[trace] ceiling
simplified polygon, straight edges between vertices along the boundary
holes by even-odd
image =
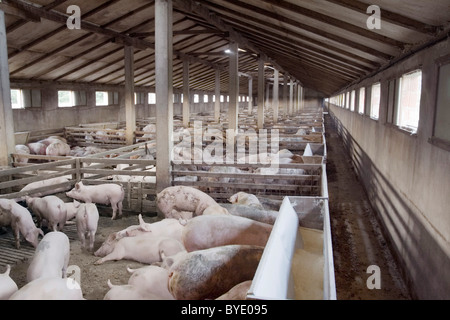
[[[250,0],[173,0],[173,45],[174,51],[173,72],[174,88],[183,88],[183,59],[190,60],[190,88],[199,90],[214,91],[215,69],[221,70],[221,91],[228,92],[228,58],[225,52],[231,42],[238,42],[240,50],[239,71],[253,77],[253,91],[256,92],[258,57],[264,58],[266,66],[266,78],[273,78],[273,68],[279,69],[281,78],[287,74],[306,87],[328,96],[392,63],[404,56],[449,35],[450,0],[423,1],[419,0]],[[10,79],[124,85],[124,44],[134,45],[135,86],[155,86],[154,23],[154,1],[144,0],[2,0],[0,9],[5,10]],[[81,30],[69,30],[66,25],[68,15],[66,11],[69,5],[77,5],[81,10]],[[378,5],[381,10],[381,29],[369,29],[366,24],[372,13],[365,13],[370,5]],[[248,77],[240,77],[240,93],[248,93]]]

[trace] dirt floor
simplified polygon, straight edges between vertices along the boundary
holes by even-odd
[[[79,266],[80,274],[79,278],[84,298],[88,300],[102,300],[109,289],[107,282],[109,278],[114,285],[127,284],[130,275],[127,271],[127,265],[131,268],[138,268],[146,265],[140,263],[128,260],[114,261],[106,262],[101,265],[93,265],[100,258],[93,255],[94,254],[81,249],[76,233],[76,228],[67,225],[63,231],[68,234],[71,244],[71,254],[69,264],[75,271]],[[128,226],[138,224],[138,219],[136,215],[125,216],[120,219],[112,221],[109,217],[101,215],[95,241],[94,250],[97,250],[108,236],[111,233],[124,229]],[[27,269],[31,259],[27,259],[12,266],[10,276],[20,288],[27,283],[26,278]],[[160,220],[156,217],[143,216],[144,221],[150,223]],[[23,243],[22,246],[27,246],[27,243]]]
[[[332,238],[337,294],[337,299],[350,300],[396,300],[411,299],[386,241],[382,233],[366,194],[353,169],[351,161],[344,148],[343,143],[332,123],[330,116],[325,116],[326,120],[325,134],[327,146],[327,172],[329,196],[329,206],[331,221]],[[373,271],[367,272],[368,267],[372,265],[378,266],[381,274],[380,280],[381,284],[380,289],[368,289],[367,283],[368,277],[370,283],[374,283],[371,276]]]

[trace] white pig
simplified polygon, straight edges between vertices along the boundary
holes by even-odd
[[[264,209],[258,198],[255,195],[244,192],[238,192],[229,198],[229,202],[233,204],[240,204],[245,205],[263,210]]]
[[[39,222],[42,223],[42,220],[45,219],[51,227],[52,231],[61,231],[65,224],[67,217],[67,212],[66,207],[64,203],[61,199],[56,196],[49,195],[42,198],[25,196],[25,199],[28,205],[37,217]]]
[[[95,252],[94,256],[104,257],[112,252],[117,242],[121,239],[125,237],[134,237],[138,235],[145,234],[150,234],[154,236],[163,237],[168,237],[177,240],[181,242],[182,233],[184,226],[180,224],[177,219],[172,219],[168,218],[152,223],[145,223],[140,214],[139,216],[139,225],[133,225],[126,228],[120,231],[112,233],[108,237],[103,243],[99,249]]]
[[[29,147],[25,145],[20,144],[15,146],[15,152],[19,154],[29,154],[31,153]],[[18,156],[16,160],[19,163],[28,163],[28,158]]]
[[[211,205],[217,205],[217,202],[207,194],[195,188],[186,186],[173,186],[166,188],[157,194],[156,202],[159,210],[163,213],[166,218],[185,219],[189,219],[195,216],[202,215],[204,210]]]
[[[55,141],[48,145],[46,149],[46,155],[53,156],[64,156],[69,155],[70,151],[70,147],[68,144],[61,141]]]
[[[28,143],[27,145],[29,149],[31,154],[40,155],[45,155],[46,153],[46,151],[47,145],[41,142],[35,142],[33,143]]]
[[[67,215],[66,222],[75,218],[79,207],[80,206],[80,202],[73,200],[73,202],[71,202],[65,203],[65,204]]]
[[[9,277],[11,267],[10,266],[10,265],[5,266],[7,267],[6,271],[2,274],[0,274],[0,300],[6,300],[19,289],[16,283],[12,280],[10,276]]]
[[[89,251],[93,251],[95,239],[95,235],[97,230],[98,225],[99,215],[96,205],[93,203],[82,203],[79,207],[76,214],[76,222],[78,235],[81,243],[82,248],[86,248],[86,238],[89,238]]]
[[[112,217],[113,220],[116,219],[116,213],[118,209],[120,217],[122,214],[122,202],[124,198],[124,190],[122,185],[118,185],[113,183],[103,184],[91,186],[85,186],[81,181],[75,184],[75,188],[66,193],[67,196],[77,200],[86,202],[87,203],[97,203],[106,205],[111,204],[112,210],[113,210]]]
[[[138,235],[134,237],[126,237],[119,240],[115,245],[113,251],[104,257],[96,261],[95,264],[101,264],[107,261],[127,259],[147,264],[149,264],[162,261],[161,253],[162,254],[169,256],[185,250],[184,247],[180,241],[167,237],[162,237],[154,236],[151,234],[143,233],[145,234]]]
[[[159,300],[156,296],[154,299],[144,296],[135,286],[131,285],[113,285],[109,279],[107,283],[110,289],[105,295],[103,300]]]
[[[66,271],[68,266],[70,255],[70,243],[68,237],[63,232],[54,231],[46,234],[37,247],[27,271],[27,281],[30,282],[39,278],[50,277],[55,277],[66,278]]]
[[[84,300],[82,291],[78,283],[71,278],[51,277],[46,277],[37,279],[25,285],[12,295],[9,300]]]
[[[40,233],[43,237],[44,235],[41,229],[36,227],[36,226],[29,211],[25,208],[13,200],[5,199],[0,199],[0,208],[10,214],[11,222],[11,226],[13,230],[17,249],[21,248],[20,247],[20,234],[30,243],[36,248],[38,244],[38,237]]]
[[[161,300],[174,300],[168,289],[168,285],[169,271],[161,267],[155,266],[147,266],[136,269],[127,268],[127,271],[132,274],[128,281],[128,285],[134,286],[139,292],[145,296],[153,295],[157,296]]]
[[[64,183],[69,182],[69,178],[65,177],[55,177],[57,178],[52,178],[34,182],[28,184],[19,191],[30,191],[26,194],[31,195],[32,195],[36,197],[39,197],[65,191],[69,189],[71,185],[67,186],[69,187],[63,186],[57,188],[53,188],[49,190],[38,192],[32,192],[33,189],[35,189]]]

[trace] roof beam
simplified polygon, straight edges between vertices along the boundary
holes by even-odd
[[[386,8],[381,8],[382,12],[382,19],[387,22],[418,32],[431,35],[435,34],[437,30],[437,27],[423,23],[419,21],[410,18],[390,11],[385,9]],[[365,13],[368,7],[368,4],[355,0],[325,0],[327,1],[352,10]]]
[[[213,12],[212,13],[209,9],[195,1],[189,0],[174,0],[173,4],[180,9],[188,13],[193,13],[198,15],[208,23],[212,25],[216,28],[225,32],[229,32],[230,38],[233,41],[239,44],[242,48],[246,48],[260,55],[263,60],[268,61],[275,67],[279,70],[283,69],[274,61],[261,50],[257,47],[253,45],[250,41],[237,32],[237,31],[227,24]]]
[[[400,41],[393,39],[371,31],[365,28],[362,28],[341,20],[332,17],[300,6],[287,1],[279,0],[262,0],[262,1],[273,5],[308,17],[319,21],[348,31],[379,42],[384,43],[403,49],[404,43]],[[235,2],[234,0],[231,2]]]

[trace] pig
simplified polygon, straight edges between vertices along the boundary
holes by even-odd
[[[46,151],[47,145],[41,142],[36,142],[32,143],[28,143],[27,145],[29,149],[31,154],[40,155],[46,155]]]
[[[184,227],[177,219],[172,219],[168,218],[157,222],[151,223],[145,223],[140,214],[138,217],[140,224],[131,226],[123,230],[110,234],[99,249],[93,254],[96,256],[103,257],[107,255],[112,252],[116,243],[121,239],[125,237],[132,237],[143,234],[148,232],[155,236],[164,237],[168,237],[182,242],[181,234]]]
[[[76,281],[71,278],[51,277],[43,277],[30,282],[21,288],[8,299],[10,300],[84,300],[80,285]]]
[[[135,286],[131,285],[113,285],[109,279],[107,283],[110,289],[104,296],[103,300],[151,300],[159,300],[156,296],[155,299],[150,299],[154,297],[147,297],[142,294]]]
[[[57,178],[52,178],[34,182],[28,184],[20,190],[21,192],[26,191],[28,191],[27,195],[32,195],[36,197],[40,197],[53,194],[60,192],[66,191],[66,190],[70,189],[70,184],[56,188],[53,188],[46,191],[34,192],[31,190],[35,189],[59,184],[68,183],[69,182],[69,178],[65,177],[55,177]]]
[[[230,214],[227,209],[218,204],[216,205],[212,205],[208,207],[203,211],[203,215],[230,215]]]
[[[0,274],[0,300],[8,300],[12,294],[13,295],[18,289],[18,287],[16,283],[12,280],[10,276],[9,276],[11,268],[10,265],[5,266],[7,267],[6,271],[2,274]]]
[[[48,145],[46,149],[46,155],[53,156],[66,156],[70,154],[70,147],[68,144],[61,141],[55,141]]]
[[[15,146],[15,152],[19,154],[29,154],[31,153],[29,147],[25,145],[20,144]],[[17,163],[28,163],[28,158],[18,156],[16,160]]]
[[[185,250],[184,247],[180,241],[167,237],[163,237],[155,236],[151,234],[143,234],[132,237],[126,237],[119,240],[114,246],[114,248],[111,253],[96,261],[94,264],[98,265],[108,261],[125,259],[132,260],[142,263],[149,264],[156,262],[162,261],[161,253],[163,253],[167,256],[173,255],[181,251]]]
[[[188,221],[183,231],[182,236],[183,244],[188,252],[221,246],[234,244],[247,245],[265,246],[272,230],[274,226],[243,217],[228,215],[204,215],[195,217]]]
[[[116,219],[117,209],[119,212],[119,216],[122,216],[122,202],[124,198],[124,191],[123,186],[112,183],[103,184],[91,186],[84,186],[81,181],[75,184],[75,188],[66,193],[67,196],[77,200],[86,202],[87,203],[97,203],[106,205],[111,204],[112,209],[113,211],[112,216],[112,220]]]
[[[27,281],[30,282],[39,278],[52,277],[66,278],[66,273],[70,256],[70,245],[69,238],[63,233],[58,231],[54,231],[46,234],[42,239],[36,249],[33,257],[27,271]]]
[[[166,269],[156,266],[150,265],[152,266],[147,266],[136,269],[127,268],[127,270],[131,275],[128,281],[128,285],[132,285],[140,292],[145,296],[149,296],[153,295],[158,297],[161,300],[174,300],[168,289],[168,277],[169,273]]]
[[[214,199],[205,193],[195,188],[186,186],[173,186],[166,188],[157,194],[156,201],[158,209],[163,213],[166,218],[184,219],[187,220],[195,216],[202,215],[204,210],[211,205],[218,205]]]
[[[49,195],[42,198],[26,196],[25,199],[29,208],[33,211],[42,227],[42,220],[45,219],[53,231],[61,231],[65,224],[67,217],[67,210],[65,205],[63,201],[59,198],[53,195]]]
[[[239,245],[228,245],[207,249],[190,252],[184,255],[169,268],[169,291],[176,300],[188,300],[215,299],[227,292],[236,285],[242,282],[253,279],[255,273],[262,255],[264,248],[259,246]]]
[[[33,247],[37,247],[38,243],[38,239],[39,235],[44,236],[43,231],[39,228],[37,228],[35,224],[29,211],[25,208],[13,200],[7,199],[0,199],[0,211],[9,213],[11,221],[11,226],[13,230],[17,249],[20,249],[20,233],[24,237],[26,241],[33,245]]]
[[[76,215],[76,221],[78,236],[81,243],[81,247],[86,249],[86,238],[89,238],[89,251],[93,251],[95,239],[95,235],[97,230],[98,225],[99,215],[96,205],[93,203],[84,203],[79,205]]]
[[[255,195],[244,192],[238,192],[229,198],[229,202],[233,204],[240,204],[245,205],[256,208],[262,210],[264,209],[258,198]]]
[[[77,211],[80,205],[80,202],[73,200],[73,202],[65,203],[66,211],[67,213],[66,222],[75,218],[76,216]]]
[[[249,290],[252,283],[252,280],[248,280],[238,284],[229,290],[229,291],[222,295],[215,299],[218,300],[246,300],[248,290]]]
[[[0,227],[5,226],[3,227],[10,226],[11,224],[11,215],[9,209],[9,205],[8,205],[11,200],[7,199],[0,199]]]

